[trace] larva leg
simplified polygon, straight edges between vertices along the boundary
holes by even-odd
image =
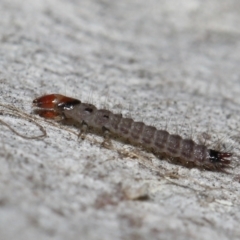
[[[80,131],[78,135],[78,139],[82,138],[80,139],[83,140],[87,137],[86,136],[88,129],[88,125],[84,122],[82,122],[80,129]]]
[[[107,148],[108,149],[112,149],[113,147],[112,143],[110,139],[110,131],[106,128],[104,127],[102,128],[103,132],[104,139],[102,143],[101,142],[101,147]]]

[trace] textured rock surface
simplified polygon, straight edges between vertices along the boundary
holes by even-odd
[[[238,153],[239,155],[240,87],[239,69],[240,57],[240,14],[240,3],[236,0],[225,1],[221,0],[204,1],[198,0],[171,1],[155,0],[92,1],[1,0],[0,5],[0,113],[0,119],[25,136],[35,136],[41,133],[34,120],[47,131],[47,136],[39,139],[25,139],[12,132],[1,121],[0,130],[0,239],[139,239],[239,239],[240,205]],[[184,136],[192,135],[197,142],[205,138],[210,146],[226,148],[234,152],[233,163],[234,168],[229,170],[230,174],[209,171],[172,164],[151,154],[114,140],[115,150],[100,149],[101,137],[90,133],[84,142],[77,141],[77,128],[47,122],[32,114],[31,101],[39,95],[56,92],[92,101],[99,106],[107,103],[110,109],[128,114],[137,120],[143,120],[160,128],[168,124],[168,130],[173,133],[177,131]]]

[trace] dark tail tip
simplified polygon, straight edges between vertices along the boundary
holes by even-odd
[[[231,163],[231,160],[227,159],[229,158],[233,155],[231,154],[233,153],[221,152],[214,150],[210,149],[209,152],[209,158],[210,162],[214,164],[218,164],[223,165],[221,166],[227,165]]]

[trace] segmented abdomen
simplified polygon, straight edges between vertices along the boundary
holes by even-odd
[[[210,163],[210,150],[206,146],[195,143],[192,139],[184,139],[178,135],[170,134],[165,130],[157,130],[155,127],[146,125],[142,122],[136,122],[129,118],[123,118],[121,114],[115,114],[107,110],[103,109],[99,110],[94,106],[90,104],[82,103],[76,108],[64,112],[66,116],[74,119],[80,122],[84,121],[88,125],[95,128],[99,129],[103,128],[107,129],[112,133],[122,138],[124,138],[135,144],[139,144],[144,147],[153,149],[155,152],[164,153],[169,156],[179,158],[184,160],[187,162],[191,161],[198,165],[202,165],[206,163]]]
[[[172,157],[177,157],[183,159],[187,161],[201,162],[205,161],[208,155],[208,149],[203,145],[197,145],[194,141],[187,139],[183,139],[178,135],[169,134],[166,130],[157,130],[155,127],[146,125],[141,122],[135,122],[131,119],[121,118],[117,128],[112,128],[111,131],[127,138],[130,142],[137,143],[147,148],[151,148],[155,151],[161,153],[165,153]],[[111,121],[108,122],[111,124]]]

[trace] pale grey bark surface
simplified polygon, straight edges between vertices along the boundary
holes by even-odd
[[[236,0],[214,0],[210,1],[192,0],[171,1],[155,0],[125,0],[121,1],[103,0],[64,0],[0,0],[0,114],[0,136],[0,239],[84,239],[95,240],[110,239],[240,239],[240,197],[239,168],[240,76],[239,71],[240,55],[240,2]],[[206,145],[216,148],[226,149],[234,153],[232,167],[227,174],[177,165],[137,148],[118,141],[113,141],[114,150],[99,148],[103,137],[89,134],[84,142],[77,140],[78,129],[71,126],[63,126],[46,121],[32,114],[31,103],[34,98],[47,93],[60,93],[93,102],[98,106],[105,104],[112,110],[146,122],[162,129],[167,123],[170,133],[177,132],[185,137],[192,136],[197,142],[207,138]],[[4,125],[5,122],[24,136],[37,136],[41,133],[34,120],[47,131],[47,136],[39,139],[23,139]]]

